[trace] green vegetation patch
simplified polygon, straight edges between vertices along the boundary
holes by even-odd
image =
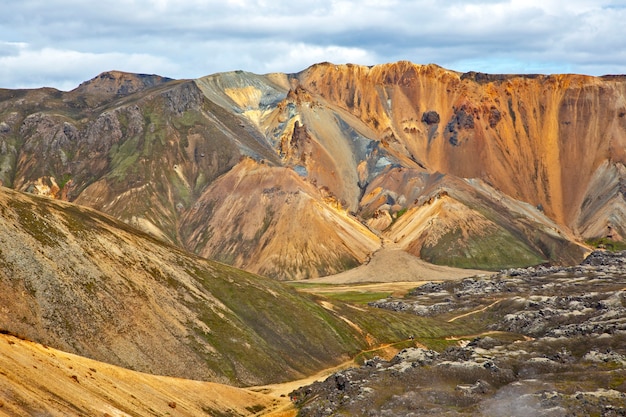
[[[615,252],[626,250],[626,242],[622,241],[618,241],[605,237],[600,238],[590,239],[585,242],[590,246],[596,248],[605,249],[610,251]]]
[[[24,202],[17,199],[13,199],[8,202],[8,206],[15,212],[18,221],[24,230],[39,242],[47,246],[58,246],[60,241],[65,241],[65,235],[53,225],[53,219],[49,219],[50,213],[44,202],[33,199],[33,203]]]
[[[197,328],[196,339],[201,345],[208,344],[219,353],[218,357],[209,353],[205,356],[208,364],[218,369],[236,383],[247,377],[242,372],[275,381],[283,380],[296,370],[302,373],[318,370],[321,364],[333,364],[344,355],[362,350],[366,345],[364,339],[348,324],[320,306],[311,298],[272,280],[264,279],[224,265],[209,270],[190,267],[187,272],[199,280],[227,309],[209,305],[200,298],[189,307],[198,312],[198,317],[211,331],[207,333]]]
[[[392,294],[391,292],[379,292],[357,291],[348,291],[344,292],[326,293],[324,295],[329,298],[335,300],[339,300],[347,303],[360,304],[364,304],[386,298]]]
[[[110,176],[115,179],[122,180],[130,173],[137,169],[137,162],[139,155],[137,149],[139,141],[138,136],[133,138],[130,138],[120,144],[114,144],[111,148],[109,154],[112,170]]]
[[[199,111],[195,110],[186,110],[180,117],[172,119],[172,123],[177,130],[183,130],[183,128],[188,128],[200,124],[205,120],[203,115]]]
[[[297,289],[302,289],[306,290],[308,289],[325,288],[329,288],[336,287],[338,284],[327,283],[309,282],[306,280],[301,280],[299,281],[293,281],[286,283],[290,286]],[[316,292],[314,291],[308,291],[311,292]]]
[[[301,293],[289,286],[222,265],[206,269],[188,265],[186,271],[201,283],[224,307],[218,307],[201,298],[188,302],[189,308],[198,312],[197,319],[206,325],[205,330],[196,325],[190,343],[206,361],[207,365],[237,384],[251,375],[261,376],[266,380],[277,382],[295,376],[295,372],[307,374],[359,354],[364,359],[376,354],[376,348],[382,345],[389,345],[399,349],[415,345],[416,340],[432,348],[447,346],[445,341],[448,336],[467,334],[468,324],[447,323],[404,313],[392,312],[363,305],[369,300],[385,297],[387,293],[373,292],[334,294],[336,298]],[[350,305],[343,300],[348,298]]]
[[[424,245],[421,250],[420,257],[426,261],[436,264],[464,268],[472,268],[488,270],[494,270],[535,265],[545,262],[545,259],[523,242],[516,238],[506,230],[501,228],[495,228],[482,235],[471,234],[465,238],[459,228],[447,233],[434,245],[430,246]]]
[[[412,338],[432,349],[439,350],[446,347],[450,344],[446,339],[451,336],[459,336],[478,331],[482,328],[483,323],[474,324],[462,323],[448,323],[439,319],[422,317],[409,313],[392,311],[370,307],[361,308],[357,309],[349,305],[333,300],[334,311],[337,315],[349,320],[361,329],[362,334],[367,334],[374,338],[376,344],[395,343],[403,341],[411,342]]]

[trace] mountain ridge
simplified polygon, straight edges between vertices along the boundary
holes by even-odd
[[[536,208],[534,213],[524,209],[515,216],[531,216],[522,223],[501,224],[511,245],[528,246],[530,253],[505,265],[501,256],[483,261],[475,259],[467,267],[483,269],[547,262],[572,264],[582,260],[584,239],[625,235],[626,86],[620,76],[593,77],[578,75],[496,75],[450,71],[435,65],[419,65],[404,61],[373,66],[316,64],[296,74],[255,74],[239,71],[212,75],[195,80],[172,80],[106,72],[94,82],[109,86],[92,94],[92,107],[76,99],[76,92],[6,91],[0,96],[0,181],[13,188],[54,196],[94,207],[190,251],[280,279],[302,279],[328,275],[359,265],[391,235],[401,241],[403,235],[393,232],[400,217],[415,215],[417,206],[432,197],[429,185],[447,177],[484,183],[503,194],[484,193],[482,198],[497,198],[493,203],[480,205],[484,217],[502,219],[497,199],[504,196]],[[274,187],[246,188],[246,198],[260,203],[253,214],[223,220],[236,203],[226,197],[230,190],[218,185],[230,176],[251,177],[261,167],[274,178]],[[324,239],[300,231],[288,237],[275,231],[291,223],[324,225],[325,212],[350,219],[350,232],[323,231]],[[276,194],[298,189],[306,201],[321,202],[318,211],[277,209],[277,200],[263,191],[275,187]],[[462,256],[471,256],[478,241],[462,222],[449,225]],[[430,259],[422,240],[398,242],[416,256]],[[131,89],[121,96],[111,97],[112,88],[134,78]],[[542,243],[547,230],[557,228],[562,232],[548,245]],[[233,228],[252,234],[242,240],[225,232]],[[456,255],[438,257],[438,262],[454,266]],[[285,171],[276,168],[292,170],[291,185],[282,184]],[[454,206],[460,210],[473,210],[474,198],[471,203]],[[299,259],[290,248],[290,239],[297,242]],[[599,197],[600,184],[610,184]]]
[[[511,316],[508,309],[525,296],[537,316],[570,317],[577,332],[579,317],[600,312],[594,291],[563,297],[564,316],[536,302],[536,286],[514,295],[497,286],[510,301],[492,301],[495,280],[484,275],[459,282],[429,283],[424,288],[438,300],[414,307],[434,311],[459,302],[459,313],[436,320],[340,301],[387,297],[377,302],[403,308],[405,302],[379,292],[335,295],[336,287],[329,287],[325,299],[305,283],[284,284],[276,280],[312,280],[312,285],[342,271],[345,282],[454,279],[488,269],[510,268],[511,285],[520,285],[534,273],[516,268],[540,264],[577,264],[589,250],[586,239],[614,242],[626,234],[626,77],[463,74],[435,66],[401,62],[371,67],[322,63],[294,74],[254,74],[240,70],[187,81],[109,71],[66,93],[54,89],[0,90],[0,184],[0,222],[0,343],[0,360],[12,365],[2,371],[0,412],[118,412],[258,415],[279,404],[263,396],[210,384],[141,375],[54,351],[49,346],[136,371],[245,386],[296,379],[384,345],[427,346],[466,360],[453,338],[471,338],[497,313],[516,323],[506,341],[521,340],[524,325],[537,324],[525,307]],[[583,266],[564,269],[544,265],[531,271],[553,271],[548,294],[562,296],[558,282],[602,286],[611,274],[618,286],[622,270],[611,264],[594,275]],[[609,330],[622,324],[613,320],[624,299],[615,294],[601,302]],[[40,371],[64,380],[59,389],[44,386]],[[605,334],[592,336],[621,349],[620,338]],[[577,348],[578,340],[564,337],[549,341]],[[206,401],[206,395],[233,396],[230,402]],[[333,388],[342,391],[346,381],[330,379]],[[466,395],[462,385],[452,385],[456,396]],[[494,368],[483,367],[484,374],[494,375]],[[477,305],[474,295],[488,294]],[[547,356],[560,350],[547,345]],[[591,319],[588,330],[597,332]]]

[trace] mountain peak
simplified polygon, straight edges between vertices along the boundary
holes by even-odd
[[[173,79],[153,74],[136,74],[113,70],[104,72],[91,79],[80,84],[73,92],[87,94],[94,94],[112,96],[123,96],[135,93],[144,89],[171,81]]]

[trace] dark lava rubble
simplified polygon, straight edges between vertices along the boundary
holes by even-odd
[[[371,359],[359,368],[353,368],[334,374],[324,381],[299,389],[291,394],[300,408],[300,416],[454,416],[461,415],[496,416],[626,416],[626,252],[593,252],[579,267],[540,267],[506,270],[490,276],[480,276],[452,282],[429,283],[415,289],[405,299],[386,299],[371,303],[372,306],[426,316],[465,326],[472,334],[456,338],[438,351],[419,348],[404,349],[389,362],[379,358]]]

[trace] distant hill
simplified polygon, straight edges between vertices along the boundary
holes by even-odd
[[[76,202],[100,210],[162,239],[200,255],[278,279],[304,279],[337,273],[362,264],[387,241],[427,261],[444,265],[489,269],[546,263],[575,264],[587,253],[586,240],[602,238],[621,240],[626,222],[626,78],[571,75],[495,75],[449,71],[437,66],[401,62],[374,66],[318,64],[296,74],[257,75],[241,71],[217,74],[194,80],[170,80],[161,77],[107,72],[66,93],[51,89],[27,90],[0,90],[0,180],[7,187]]]

